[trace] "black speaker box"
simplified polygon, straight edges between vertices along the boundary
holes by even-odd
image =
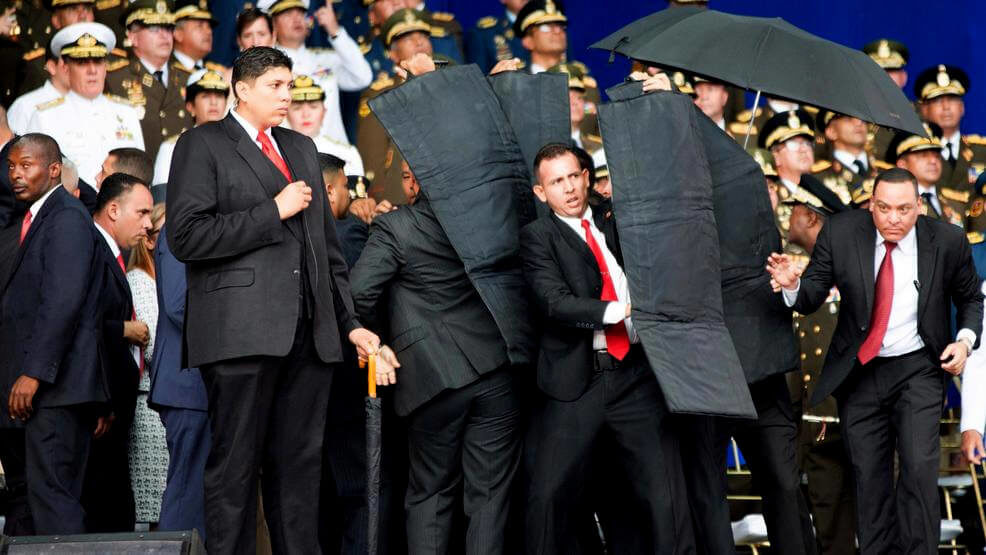
[[[83,555],[117,555],[128,554],[181,555],[207,555],[199,534],[194,530],[177,532],[161,532],[69,535],[61,536],[22,536],[12,537],[0,536],[0,555],[68,554]]]

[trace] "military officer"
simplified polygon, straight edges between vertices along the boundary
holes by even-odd
[[[767,121],[779,113],[802,109],[812,114],[815,109],[796,103],[766,95],[764,95],[763,106],[757,107],[755,111],[751,109],[746,109],[737,113],[734,120],[727,127],[732,134],[742,145],[749,129],[750,137],[748,143],[751,145],[756,144],[759,135]],[[749,124],[752,117],[753,125],[751,130]]]
[[[880,169],[887,169],[891,166],[868,155],[866,148],[868,129],[866,123],[857,118],[823,109],[816,116],[816,126],[826,139],[825,156],[812,165],[812,174],[830,189],[838,191],[842,202],[848,204],[851,200],[851,190],[857,182],[874,177]]]
[[[428,10],[423,0],[409,0],[406,6],[419,11],[424,19],[431,22],[433,39],[451,39],[451,41],[442,41],[440,46],[434,51],[450,58],[458,64],[464,63],[465,59],[464,52],[463,30],[461,24],[457,21],[452,13],[446,12],[437,12]],[[446,51],[445,44],[452,48],[451,52]]]
[[[851,464],[842,444],[835,398],[828,397],[818,406],[810,407],[809,402],[820,373],[838,319],[839,291],[833,287],[828,298],[819,310],[809,315],[797,315],[794,324],[800,345],[801,371],[787,374],[799,416],[799,466],[807,477],[807,496],[812,509],[816,538],[822,554],[840,555],[853,552],[855,535],[854,498],[851,475]],[[803,179],[800,190],[784,202],[791,207],[787,240],[802,249],[810,256],[822,227],[829,215],[849,209],[833,192],[816,180]]]
[[[126,30],[123,21],[128,5],[128,0],[96,0],[94,13],[95,21],[103,24],[112,29],[116,38],[117,44],[121,46],[126,44]]]
[[[908,78],[907,65],[909,58],[909,52],[906,46],[901,42],[885,38],[881,38],[866,44],[863,48],[863,52],[876,62],[901,89],[905,88]],[[871,124],[869,133],[867,150],[875,157],[882,158],[895,132],[889,128]]]
[[[695,76],[692,79],[692,87],[694,91],[695,103],[702,111],[708,117],[722,129],[734,137],[726,125],[725,111],[730,102],[730,96],[728,86],[722,82]]]
[[[339,90],[358,91],[364,89],[371,83],[373,76],[370,66],[364,58],[357,44],[335,18],[331,5],[327,5],[317,13],[317,21],[327,32],[333,48],[329,49],[307,47],[304,43],[310,31],[305,16],[310,0],[263,0],[257,5],[272,17],[277,47],[291,58],[293,63],[292,72],[297,75],[307,75],[314,79],[325,92],[325,105],[327,113],[320,133],[340,142],[349,143],[342,119],[339,96]]]
[[[109,28],[99,23],[85,22],[66,26],[52,38],[52,52],[67,62],[70,90],[65,96],[39,106],[30,119],[26,131],[48,134],[57,141],[63,154],[78,166],[80,179],[92,182],[99,172],[103,161],[110,150],[123,147],[144,148],[138,111],[127,99],[104,93],[108,55],[115,45],[115,37]]]
[[[406,200],[401,183],[401,155],[382,126],[369,108],[368,101],[400,84],[399,78],[391,75],[380,75],[362,95],[358,112],[359,120],[357,138],[357,147],[364,161],[365,175],[373,182],[369,195],[378,201],[387,200],[394,204],[402,203]],[[380,28],[380,39],[386,46],[393,65],[409,59],[418,53],[435,55],[430,41],[431,25],[414,10],[405,8],[393,13]]]
[[[362,159],[356,147],[346,142],[341,142],[321,134],[323,120],[326,115],[325,101],[325,92],[311,77],[304,75],[296,75],[291,84],[291,101],[286,120],[291,129],[309,137],[314,141],[317,151],[335,156],[345,162],[344,171],[346,175],[364,175]]]
[[[46,69],[46,60],[45,51],[49,44],[52,33],[73,23],[93,21],[95,0],[45,0],[44,4],[46,9],[50,12],[49,24],[45,26],[44,33],[35,35],[36,40],[42,41],[38,47],[24,53],[22,58],[24,62],[24,73],[18,91],[22,94],[40,88],[47,80],[50,74]]]
[[[979,174],[986,168],[986,139],[978,135],[962,135],[960,131],[961,122],[965,110],[964,97],[970,88],[970,80],[965,71],[958,67],[941,64],[926,69],[919,74],[915,82],[914,91],[917,98],[922,119],[937,124],[941,129],[942,158],[945,162],[940,183],[946,187],[962,191],[970,190]]]
[[[529,63],[529,52],[523,47],[521,39],[514,31],[513,26],[520,10],[528,0],[501,0],[505,8],[504,17],[487,16],[479,19],[475,27],[467,36],[466,52],[468,61],[477,64],[483,72],[489,72],[498,61],[517,58],[522,60],[525,64]]]
[[[201,69],[209,69],[225,75],[227,68],[220,64],[205,60],[212,50],[213,42],[213,29],[219,24],[209,10],[207,0],[177,0],[175,11],[174,44],[173,56],[190,74]]]
[[[221,120],[226,114],[227,103],[230,87],[221,73],[210,69],[200,69],[191,74],[186,84],[185,93],[185,109],[193,118],[194,126],[198,126],[204,123]],[[153,182],[155,185],[167,183],[169,177],[171,161],[175,146],[180,134],[175,134],[163,141],[157,153],[154,166]]]
[[[192,127],[192,119],[185,109],[184,89],[190,74],[180,63],[172,61],[174,15],[169,0],[137,0],[130,4],[124,19],[128,38],[132,46],[127,59],[111,63],[108,68],[107,81],[107,90],[116,95],[125,97],[136,106],[140,114],[143,139],[147,151],[152,157],[164,139]]]
[[[970,191],[968,187],[961,190],[944,185],[943,168],[948,163],[941,158],[942,145],[940,139],[941,129],[933,123],[926,123],[927,137],[899,131],[891,141],[886,154],[886,161],[909,171],[917,178],[919,193],[923,200],[921,210],[927,216],[949,222],[956,225],[964,226],[966,210],[970,200]]]
[[[375,76],[388,75],[393,71],[393,62],[388,54],[388,49],[381,37],[381,27],[393,13],[400,9],[409,8],[414,9],[415,3],[409,0],[363,0],[368,9],[368,15],[371,26],[370,35],[359,41],[362,52],[370,65]],[[436,23],[435,19],[427,14],[418,14],[419,18],[429,23],[431,28],[429,34],[433,53],[442,55],[457,63],[462,63],[464,59],[462,55],[461,48],[454,37],[449,34],[448,30]]]
[[[575,145],[591,154],[602,148],[602,139],[597,135],[583,132],[582,128],[583,122],[586,116],[585,101],[586,87],[583,79],[584,75],[580,67],[570,63],[562,63],[547,69],[552,73],[562,73],[567,74],[570,106],[571,139]]]

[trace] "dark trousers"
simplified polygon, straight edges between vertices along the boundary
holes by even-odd
[[[81,501],[89,456],[92,434],[95,428],[96,419],[91,408],[83,406],[37,408],[27,423],[25,430],[25,455],[28,498],[36,532],[41,535],[64,534],[78,534],[86,532],[86,512]]]
[[[445,391],[407,416],[409,465],[407,494],[405,501],[408,550],[409,554],[444,554],[450,552],[453,517],[457,509],[456,502],[460,489],[463,497],[462,508],[466,521],[465,552],[470,555],[504,553],[505,532],[510,504],[511,486],[519,463],[521,410],[513,375],[509,369],[501,369],[486,374],[463,388]]]
[[[611,460],[607,467],[614,467],[625,476],[629,491],[609,492],[610,498],[623,499],[625,504],[636,505],[631,513],[640,518],[642,525],[624,532],[632,536],[607,544],[610,553],[681,553],[693,549],[694,541],[691,531],[681,465],[677,445],[661,390],[640,349],[633,349],[620,367],[609,370],[596,370],[587,389],[577,401],[565,402],[543,397],[535,406],[528,438],[530,485],[526,510],[526,543],[529,554],[580,554],[592,549],[583,542],[589,494],[593,491],[589,480],[597,481],[590,462],[599,455]],[[605,445],[610,447],[608,454],[598,451]]]
[[[758,415],[756,420],[732,421],[691,416],[690,430],[682,429],[682,449],[700,553],[716,554],[733,552],[734,548],[728,503],[726,499],[726,453],[730,436],[735,438],[751,471],[755,488],[762,497],[763,511],[772,550],[784,554],[814,554],[817,550],[810,516],[800,485],[800,472],[797,465],[797,431],[787,385],[783,375],[777,374],[749,387]]]
[[[25,430],[21,428],[2,428],[0,432],[0,464],[3,468],[6,490],[3,494],[3,507],[5,522],[2,533],[9,536],[34,535],[34,528],[27,496],[27,491],[25,453]]]
[[[159,525],[160,531],[173,531],[197,529],[204,539],[206,535],[204,507],[204,474],[206,462],[210,449],[210,439],[208,415],[206,411],[181,408],[162,407],[159,412],[162,423],[165,429],[169,458],[166,486],[162,498]]]
[[[320,361],[315,350],[310,321],[299,322],[293,348],[286,357],[247,357],[201,366],[201,372],[208,392],[211,446],[204,473],[207,546],[210,555],[255,553],[256,549],[257,497],[258,477],[262,482],[264,511],[269,529],[272,549],[275,554],[313,553],[318,551],[318,521],[323,431],[333,367]]]
[[[857,504],[857,531],[862,554],[911,553],[936,554],[940,533],[940,511],[937,487],[940,442],[939,425],[943,403],[943,372],[923,350],[909,355],[875,359],[865,366],[857,365],[836,392],[844,442],[854,469]],[[894,484],[894,449],[899,457],[899,474]]]
[[[807,493],[820,555],[841,555],[855,553],[855,526],[856,518],[852,467],[843,445],[840,423],[826,423],[824,437],[819,440],[822,423],[801,422],[802,468],[807,477]]]
[[[89,533],[134,532],[136,522],[135,503],[130,474],[129,463],[130,430],[133,423],[136,406],[136,379],[134,379],[134,389],[117,394],[112,401],[114,417],[110,430],[100,438],[92,440],[82,497],[86,513],[86,528]]]

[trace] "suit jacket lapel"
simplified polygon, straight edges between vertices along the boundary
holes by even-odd
[[[7,283],[4,284],[4,290],[15,273],[23,259],[27,249],[41,227],[42,223],[45,218],[63,199],[57,197],[66,191],[57,189],[44,203],[38,213],[32,220],[31,225],[23,241],[17,250],[16,257],[8,276]],[[20,225],[20,223],[16,223],[13,225]]]
[[[919,322],[927,305],[928,297],[927,290],[933,282],[938,249],[934,241],[934,233],[932,227],[924,224],[919,216],[916,229],[918,254],[918,279],[919,285],[918,290],[919,296],[917,314]]]
[[[304,179],[304,155],[302,151],[283,129],[274,126],[272,133],[279,149],[282,157],[287,165],[293,181]],[[304,233],[302,221],[306,211],[302,211],[298,217],[287,220],[288,227],[299,240],[304,240]],[[322,183],[311,183],[309,178],[306,182],[310,188],[320,187]],[[283,174],[275,168],[277,175],[283,179]],[[272,161],[269,166],[274,167]]]
[[[117,261],[111,249],[100,232],[99,238],[100,249],[104,256],[112,274],[116,280],[120,283],[121,287],[129,294],[129,285],[124,272]]]
[[[562,236],[571,248],[583,258],[586,263],[593,267],[595,271],[601,272],[595,257],[584,240],[580,237],[564,222],[552,211],[550,218],[557,227]]]
[[[859,263],[866,302],[866,311],[867,319],[872,312],[872,308],[875,292],[875,284],[874,261],[876,241],[876,230],[871,219],[867,218],[861,226],[861,232],[856,236],[857,246],[857,251],[859,258]]]

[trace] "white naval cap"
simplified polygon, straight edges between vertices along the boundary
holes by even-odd
[[[310,4],[310,0],[259,0],[256,7],[272,16],[292,8],[299,8],[307,11]]]
[[[104,24],[93,22],[81,22],[65,26],[53,36],[51,46],[52,53],[57,57],[67,57],[75,59],[98,58],[104,58],[116,47],[116,40],[113,31]]]
[[[607,163],[604,149],[600,148],[594,152],[591,156],[595,168],[607,166]]]

